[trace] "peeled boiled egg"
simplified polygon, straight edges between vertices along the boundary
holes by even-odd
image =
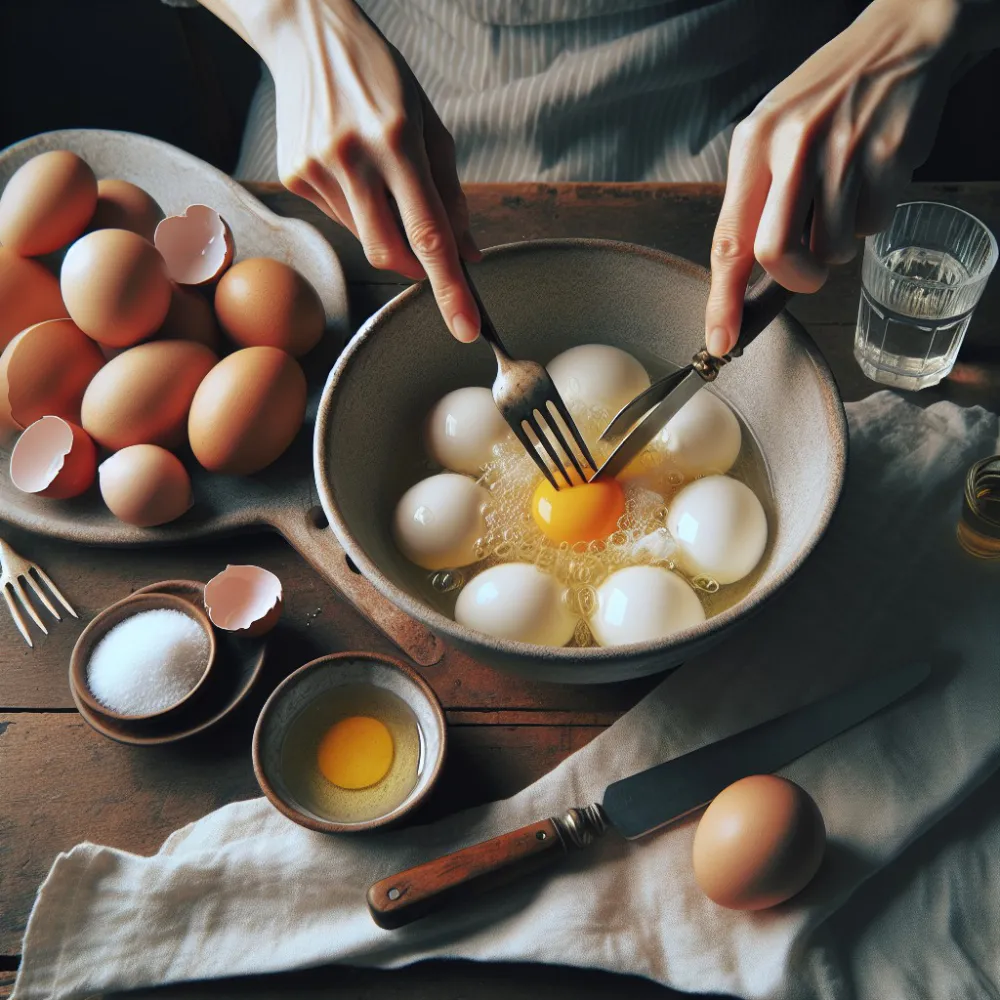
[[[72,245],[64,258],[60,279],[61,291],[70,316],[84,332],[95,340],[110,347],[128,347],[152,335],[164,321],[170,304],[171,287],[162,258],[149,242],[133,232],[119,229],[103,229],[87,234]]]
[[[77,154],[64,150],[54,150],[39,155],[26,162],[12,175],[0,197],[0,244],[23,256],[36,256],[57,250],[78,237],[83,233],[94,212],[97,200],[97,181],[91,168]]]
[[[537,526],[548,539],[557,543],[566,542],[570,545],[604,539],[616,531],[619,520],[625,512],[626,499],[622,486],[615,479],[610,478],[555,490],[545,478],[540,481],[534,492],[531,504],[532,516]]]
[[[650,379],[644,367],[631,355],[616,347],[600,344],[587,344],[569,349],[556,356],[546,367],[564,401],[568,403],[574,401],[591,408],[605,410],[610,417],[616,414],[622,407],[650,385]]]
[[[325,329],[325,313],[318,294],[305,278],[287,264],[268,258],[259,257],[242,260],[228,270],[217,285],[215,295],[215,312],[224,331],[239,347],[268,346],[280,348],[295,357],[304,355],[319,343]]]
[[[224,630],[249,636],[260,636],[270,631],[277,623],[282,611],[282,587],[280,579],[273,573],[261,567],[250,565],[229,565],[205,585],[204,598],[207,613],[213,624]]]
[[[493,450],[496,445],[512,437],[511,431],[496,405],[490,390],[484,387],[470,386],[449,392],[432,408],[425,423],[424,434],[426,449],[432,459],[453,472],[478,475],[493,458]]]
[[[501,639],[558,647],[566,645],[573,636],[578,618],[568,607],[564,598],[565,590],[554,577],[527,563],[505,563],[488,568],[470,581],[459,593],[454,617],[463,626]]]
[[[206,470],[232,475],[249,475],[264,469],[286,451],[302,426],[307,400],[306,376],[297,361],[277,348],[261,346],[236,351],[220,361],[203,379],[192,400],[188,420],[188,435],[195,457]]]
[[[609,576],[597,589],[597,607],[590,620],[591,631],[600,646],[613,646],[657,640],[705,621],[705,612],[695,591],[678,575],[662,567],[652,566],[632,566],[617,571]]]
[[[97,181],[97,201],[95,210],[88,229],[121,229],[133,232],[152,242],[155,228],[164,215],[159,205],[145,190],[127,181],[108,178]]]
[[[680,472],[689,477],[695,477],[713,473],[724,474],[733,466],[739,454],[741,445],[741,431],[739,422],[725,401],[706,390],[695,394],[667,424],[661,434],[667,454]]]
[[[155,444],[172,450],[184,444],[189,410],[198,387],[217,361],[215,354],[203,345],[188,341],[163,341],[141,344],[120,354],[108,362],[89,384],[83,397],[81,412],[82,426],[104,447],[114,451],[136,444]]]
[[[81,402],[88,384],[105,363],[99,348],[70,319],[55,319],[33,325],[13,338],[0,356],[0,440],[9,439],[13,434],[46,415],[57,416],[74,423],[81,422]]]
[[[8,248],[0,246],[0,352],[4,349],[13,337],[30,326],[45,320],[68,316],[60,291],[58,279],[39,262],[20,256]]]
[[[221,354],[222,342],[221,335],[210,302],[196,290],[173,285],[168,313],[156,335],[156,339],[193,341],[204,345],[217,354]]]
[[[393,536],[397,546],[406,558],[425,569],[434,570],[462,567],[476,561],[477,542],[485,533],[484,510],[490,500],[488,492],[469,477],[451,473],[443,473],[423,479],[405,492],[397,504],[392,524]]]
[[[721,906],[741,910],[757,910],[777,905],[801,891],[815,875],[822,861],[825,848],[825,828],[822,816],[815,802],[801,787],[777,775],[754,775],[740,780],[724,789],[709,805],[698,824],[693,845],[693,862],[696,881],[708,897]]]
[[[688,575],[708,577],[720,584],[734,583],[749,574],[759,562],[765,550],[768,534],[767,519],[761,503],[751,489],[741,482],[727,476],[715,475],[697,480],[687,485],[675,496],[668,510],[667,527],[677,544],[677,563]]]
[[[29,426],[19,438],[11,454],[10,473],[12,483],[21,491],[54,499],[65,499],[77,496],[86,491],[94,481],[96,466],[96,449],[91,439],[78,425],[54,416],[45,416]]]
[[[232,262],[234,253],[233,238],[228,225],[218,212],[206,205],[191,205],[181,215],[166,217],[156,227],[152,242],[163,257],[170,277],[180,285],[198,286],[217,281]]]
[[[126,447],[112,455],[98,467],[99,487],[106,505],[119,520],[142,528],[157,526],[177,519],[190,509],[193,503],[190,478],[182,463],[174,454],[159,446],[148,444],[139,444]]]

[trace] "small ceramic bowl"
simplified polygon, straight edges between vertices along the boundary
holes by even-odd
[[[274,691],[262,709],[254,731],[252,749],[254,771],[262,791],[272,804],[289,819],[309,829],[327,833],[348,833],[368,831],[396,823],[416,809],[427,798],[439,775],[444,761],[446,745],[446,722],[440,703],[427,682],[407,665],[393,658],[365,652],[345,652],[321,657],[306,664],[288,676]],[[283,775],[282,754],[285,737],[297,717],[316,699],[339,687],[362,684],[385,689],[396,695],[409,707],[416,719],[421,745],[416,781],[404,800],[384,815],[358,822],[339,822],[321,816],[296,799]]]
[[[161,593],[146,593],[132,595],[110,606],[96,616],[82,632],[73,649],[70,661],[70,674],[71,684],[82,701],[101,715],[113,719],[130,721],[162,717],[189,703],[204,685],[214,666],[216,655],[216,641],[213,627],[204,611],[182,597]],[[176,610],[186,615],[203,630],[208,641],[208,655],[204,671],[192,689],[181,700],[154,712],[133,714],[117,712],[99,701],[89,689],[87,677],[87,666],[94,649],[110,630],[131,616],[148,611],[161,609]]]

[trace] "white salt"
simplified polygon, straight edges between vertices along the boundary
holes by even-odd
[[[209,655],[209,641],[200,625],[182,612],[172,609],[156,609],[138,613],[125,619],[109,631],[93,649],[87,665],[87,682],[89,690],[102,705],[122,714],[149,714],[166,709],[183,699],[196,685],[204,673]]]

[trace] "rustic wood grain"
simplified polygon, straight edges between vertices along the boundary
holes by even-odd
[[[154,851],[170,831],[226,802],[258,794],[249,758],[250,732],[264,696],[288,671],[322,653],[358,647],[394,654],[394,648],[275,536],[256,535],[167,550],[87,550],[3,529],[5,538],[47,569],[81,610],[81,621],[58,624],[30,652],[5,614],[0,614],[0,943],[0,969],[9,969],[34,895],[56,854],[85,838],[144,853]],[[143,749],[118,746],[99,737],[73,712],[66,679],[69,651],[83,625],[96,611],[142,585],[172,577],[206,579],[230,562],[254,562],[275,571],[285,584],[286,612],[259,689],[217,730],[176,746]],[[439,786],[420,818],[432,818],[468,805],[509,795],[546,772],[601,731],[655,683],[655,679],[598,689],[544,685],[496,673],[451,649],[439,665],[421,670],[447,707],[453,750]],[[653,246],[705,264],[722,190],[716,185],[520,185],[474,185],[468,190],[474,230],[482,246],[554,236],[616,239]],[[161,998],[309,996],[352,998],[550,997],[679,997],[643,980],[547,967],[431,962],[394,972],[333,968],[297,974],[183,986],[132,995]],[[879,387],[863,378],[851,354],[861,268],[858,260],[834,272],[820,294],[796,299],[791,308],[823,349],[846,399],[862,398]],[[273,186],[256,186],[253,191],[278,212],[306,219],[319,227],[340,253],[349,279],[352,315],[356,325],[405,286],[405,279],[370,268],[354,239],[308,204]],[[977,363],[996,355],[1000,281],[994,280],[978,309],[955,378],[914,398],[921,403],[942,397],[1000,406],[1000,378],[995,365]],[[954,203],[1000,229],[1000,185],[994,184],[915,185],[911,196]],[[0,970],[0,1000],[9,994],[13,974]]]

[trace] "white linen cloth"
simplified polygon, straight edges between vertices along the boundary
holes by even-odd
[[[802,1000],[937,1000],[996,996],[1000,975],[1000,818],[956,811],[963,824],[949,831],[945,815],[988,777],[1000,760],[1000,565],[967,557],[954,539],[965,471],[973,461],[1000,450],[996,415],[941,402],[923,410],[885,391],[850,406],[851,456],[843,504],[821,546],[789,586],[741,632],[672,675],[600,737],[515,797],[425,826],[367,836],[331,838],[296,827],[260,799],[231,804],[174,833],[150,859],[86,843],[57,858],[30,915],[15,1000],[73,997],[154,983],[285,970],[324,963],[398,966],[431,956],[561,963],[639,974],[683,990]],[[632,844],[611,833],[555,871],[482,898],[466,908],[392,933],[375,928],[364,907],[369,883],[422,860],[599,798],[607,783],[827,693],[867,674],[918,657],[931,661],[935,675],[912,697],[810,753],[782,771],[814,795],[827,822],[830,849],[817,880],[789,904],[756,914],[727,911],[706,900],[693,881],[690,856],[695,819]]]

